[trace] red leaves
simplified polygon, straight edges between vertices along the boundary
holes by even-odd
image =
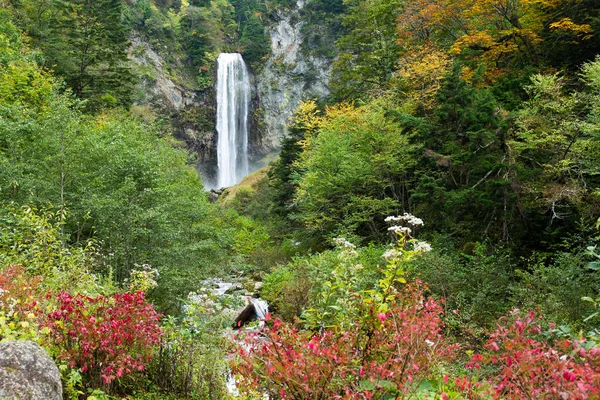
[[[276,320],[272,328],[266,328],[259,334],[247,338],[245,346],[239,351],[241,357],[233,369],[239,376],[240,389],[260,393],[269,393],[284,399],[359,399],[380,398],[384,393],[401,398],[410,396],[420,382],[429,379],[441,363],[450,359],[457,350],[457,345],[449,345],[442,337],[441,306],[436,300],[424,298],[419,283],[405,287],[385,314],[369,309],[364,310],[365,317],[348,331],[325,330],[321,332],[298,331],[289,325]],[[549,326],[541,317],[532,312],[522,317],[515,311],[509,316],[501,319],[486,345],[487,353],[475,354],[465,368],[479,371],[484,364],[493,364],[496,371],[487,382],[478,382],[466,376],[445,376],[440,380],[446,386],[462,392],[467,398],[478,397],[505,399],[541,398],[564,399],[585,399],[600,398],[600,348],[589,345],[584,341],[565,340],[555,341],[548,338]],[[438,393],[443,398],[449,398],[443,391]]]
[[[384,393],[406,394],[415,388],[412,384],[430,377],[431,366],[437,362],[451,358],[456,346],[448,346],[441,336],[442,323],[440,317],[442,309],[439,303],[432,299],[424,299],[421,285],[415,284],[406,287],[387,313],[378,313],[373,309],[365,309],[366,318],[356,322],[355,329],[345,332],[326,330],[322,332],[297,331],[291,326],[276,320],[273,328],[266,328],[258,335],[247,338],[245,347],[240,349],[240,361],[232,367],[240,376],[240,387],[252,391],[257,390],[278,394],[284,399],[324,398],[331,399],[353,399],[378,398]]]
[[[93,297],[78,295],[74,296],[67,292],[61,292],[57,297],[58,309],[49,314],[47,325],[51,330],[51,336],[59,350],[58,358],[63,359],[74,368],[79,368],[92,377],[101,378],[104,384],[109,384],[112,380],[131,374],[135,371],[142,371],[152,355],[152,348],[160,342],[161,330],[158,324],[159,316],[151,304],[146,301],[144,292],[116,294],[108,298],[103,296]]]
[[[492,333],[486,347],[491,351],[488,356],[476,355],[470,364],[476,366],[480,361],[498,365],[501,369],[499,374],[490,380],[495,389],[494,398],[509,399],[536,398],[560,398],[579,399],[598,398],[600,394],[600,352],[597,347],[586,351],[582,342],[569,340],[555,341],[547,340],[542,336],[544,319],[532,312],[524,316],[520,316],[514,311],[511,316],[500,319],[495,332]]]
[[[4,307],[14,303],[15,311],[22,313],[34,310],[37,304],[35,297],[39,295],[39,284],[42,277],[29,277],[26,273],[25,267],[12,265],[5,268],[0,274],[0,307]]]
[[[27,318],[41,327],[41,331],[48,334],[45,345],[49,346],[58,359],[62,359],[71,369],[80,369],[86,380],[86,385],[97,387],[111,383],[114,379],[130,375],[137,371],[142,371],[152,355],[154,346],[160,343],[161,330],[158,323],[160,316],[146,300],[144,292],[116,294],[110,297],[74,295],[64,291],[57,294],[51,291],[44,293],[39,286],[42,277],[29,277],[23,266],[9,266],[0,272],[0,310],[16,314],[27,314]],[[45,311],[46,307],[52,308],[55,304],[55,308],[52,312]]]

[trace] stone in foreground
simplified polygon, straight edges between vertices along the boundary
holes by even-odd
[[[22,400],[62,400],[62,387],[59,372],[55,363],[39,345],[30,341],[8,341],[0,343],[0,399],[7,400],[17,399]]]

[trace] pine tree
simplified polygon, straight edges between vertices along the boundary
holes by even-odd
[[[62,76],[77,96],[90,100],[89,107],[93,109],[105,106],[126,105],[130,103],[132,76],[127,65],[127,27],[121,22],[122,6],[121,0],[56,0],[54,5],[56,9],[56,16],[51,33],[45,45],[46,64]]]

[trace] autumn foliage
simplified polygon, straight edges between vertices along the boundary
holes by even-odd
[[[509,316],[500,319],[486,346],[489,351],[486,355],[475,355],[471,363],[467,364],[467,368],[478,368],[482,364],[496,365],[501,371],[491,379],[494,389],[493,397],[500,399],[536,399],[540,398],[551,399],[583,399],[598,398],[600,394],[600,347],[595,347],[595,344],[572,340],[552,340],[543,336],[552,325],[545,322],[542,316],[536,315],[533,311],[521,317],[516,310]]]
[[[577,1],[569,0],[521,0],[517,1],[495,0],[411,0],[406,3],[397,25],[399,42],[406,50],[408,61],[413,51],[438,45],[446,49],[449,55],[469,60],[477,60],[483,63],[492,75],[501,74],[509,66],[521,68],[525,59],[539,63],[538,54],[544,41],[570,40],[572,44],[579,44],[593,38],[593,29]]]
[[[40,293],[39,285],[42,277],[29,277],[26,273],[25,267],[12,265],[7,267],[0,274],[0,310],[9,307],[13,307],[16,311],[21,313],[30,312],[36,305],[35,297]]]
[[[64,360],[72,368],[80,369],[93,382],[101,381],[105,384],[110,384],[114,379],[128,376],[136,372],[143,371],[152,354],[153,347],[159,343],[161,332],[158,322],[160,316],[146,300],[144,292],[116,294],[110,297],[99,296],[91,297],[80,295],[73,295],[62,291],[57,297],[58,305],[57,309],[49,314],[46,326],[50,329],[50,337],[59,349],[58,359]]]
[[[448,344],[442,337],[441,304],[424,296],[422,286],[415,284],[407,287],[390,307],[388,313],[378,313],[375,308],[365,308],[366,319],[356,321],[355,328],[344,331],[329,329],[318,332],[298,330],[293,326],[276,320],[258,334],[247,337],[245,346],[238,351],[240,356],[233,368],[240,378],[240,387],[250,391],[261,391],[288,399],[326,398],[331,399],[364,399],[377,398],[386,393],[396,396],[405,396],[415,391],[418,384],[432,375],[440,364],[451,359],[458,346]]]
[[[424,395],[420,388],[438,385],[428,395],[435,394],[435,398],[553,399],[591,399],[600,397],[600,348],[595,343],[582,340],[555,340],[551,334],[554,326],[535,313],[521,314],[517,310],[499,320],[482,353],[475,354],[462,372],[455,370],[455,375],[446,373],[448,364],[462,353],[459,345],[451,343],[443,337],[442,309],[439,302],[424,296],[420,285],[410,284],[389,309],[388,313],[379,313],[366,309],[367,317],[352,329],[344,330],[329,329],[318,332],[298,329],[294,326],[275,320],[259,333],[247,337],[232,368],[239,378],[239,386],[245,393],[267,393],[280,399],[361,399],[406,398],[415,395]]]

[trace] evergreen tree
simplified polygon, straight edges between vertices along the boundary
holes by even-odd
[[[478,240],[484,237],[497,235],[506,239],[508,232],[502,229],[507,220],[504,213],[512,207],[507,188],[509,184],[506,167],[507,162],[504,151],[504,128],[501,109],[490,91],[477,85],[477,76],[471,84],[461,77],[462,69],[460,65],[455,65],[451,73],[446,76],[444,84],[437,93],[437,107],[431,117],[422,119],[416,123],[412,120],[406,120],[418,131],[419,141],[426,145],[423,161],[417,170],[418,182],[412,197],[416,213],[431,221],[435,228],[442,230],[449,228],[471,240]]]
[[[105,106],[128,105],[130,101],[132,77],[127,64],[127,29],[121,20],[122,4],[120,0],[57,0],[54,4],[56,14],[49,37],[40,44],[46,56],[46,65],[62,76],[78,97],[90,100],[89,107],[93,109]]]
[[[386,86],[397,67],[400,48],[396,31],[396,21],[400,14],[401,0],[378,0],[374,1],[358,0],[345,0],[344,4],[347,8],[347,12],[342,22],[348,32],[337,41],[341,53],[334,67],[334,72],[332,76],[332,88],[337,99],[349,99],[364,98],[370,94],[376,94],[386,90]]]

